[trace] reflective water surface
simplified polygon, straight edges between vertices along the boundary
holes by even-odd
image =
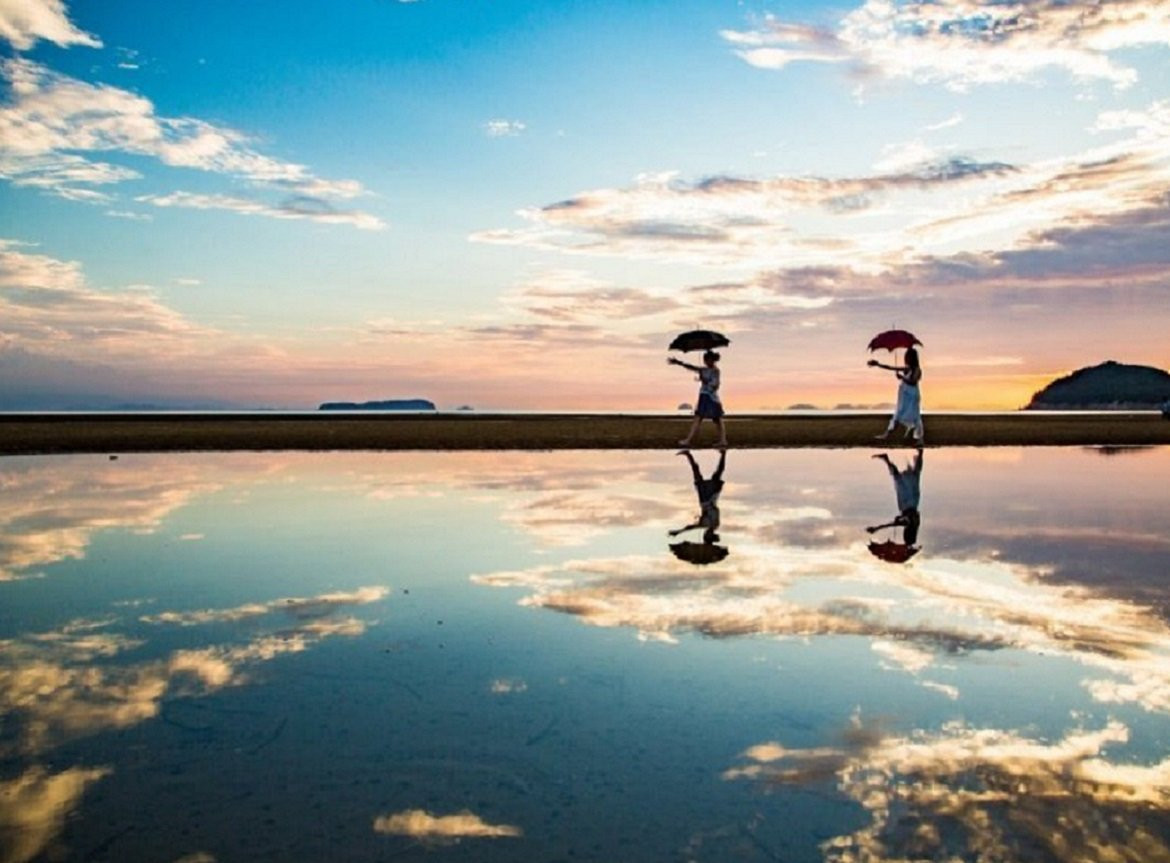
[[[1170,861],[1170,450],[993,449],[874,453],[854,450],[697,452],[187,454],[0,459],[0,861],[475,860],[542,861]]]

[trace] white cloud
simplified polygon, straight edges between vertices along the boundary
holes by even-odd
[[[525,123],[516,120],[500,119],[492,119],[483,124],[484,131],[490,137],[510,137],[517,136],[524,132],[527,127]]]
[[[387,226],[381,219],[368,213],[352,210],[337,210],[321,199],[302,197],[288,200],[278,205],[270,205],[255,200],[220,194],[199,194],[179,191],[166,195],[148,195],[137,197],[136,201],[166,208],[173,207],[206,210],[224,210],[246,215],[257,215],[280,219],[308,220],[328,224],[349,225],[364,230],[382,230]]]
[[[15,185],[39,188],[67,198],[73,196],[96,193],[88,187],[120,183],[140,178],[141,174],[134,170],[104,162],[89,160],[73,154],[64,153],[15,156],[0,148],[0,176],[11,179]]]
[[[1170,105],[1157,101],[1144,111],[1105,112],[1094,128],[1108,141],[1070,156],[1012,165],[997,161],[978,161],[915,141],[887,150],[874,173],[843,177],[775,176],[760,178],[722,175],[684,181],[671,174],[643,176],[627,187],[588,189],[562,201],[518,211],[524,226],[473,233],[472,241],[560,251],[567,254],[639,258],[717,266],[773,269],[780,260],[784,269],[835,267],[846,257],[855,273],[879,273],[932,257],[1043,245],[1038,234],[1056,224],[1081,227],[1150,208],[1170,182]]]
[[[84,358],[87,349],[102,357],[165,348],[172,355],[177,351],[194,349],[201,337],[210,334],[158,301],[149,290],[129,289],[118,292],[102,292],[88,286],[78,264],[18,250],[11,241],[0,240],[0,317],[5,335],[16,344],[45,353],[66,355],[73,359]]]
[[[741,59],[759,68],[780,69],[795,61],[847,63],[863,74],[941,84],[959,91],[974,85],[1030,79],[1047,70],[1059,69],[1079,79],[1103,79],[1122,89],[1138,80],[1135,69],[1115,63],[1110,53],[1146,45],[1170,43],[1170,3],[1165,0],[1114,0],[1105,3],[1040,0],[1000,4],[974,4],[958,0],[896,3],[891,0],[869,0],[843,17],[835,28],[817,29],[767,16],[758,27],[745,31],[726,30],[721,34]]]
[[[929,125],[925,128],[929,131],[937,131],[948,128],[956,127],[964,122],[964,115],[960,112],[956,112],[946,119],[934,124]]]
[[[941,158],[938,151],[920,139],[917,139],[903,143],[884,146],[880,159],[874,164],[874,169],[879,172],[887,172],[891,173],[911,169],[919,165],[928,164]]]
[[[68,18],[63,0],[0,0],[0,38],[7,40],[18,51],[30,50],[39,40],[50,41],[61,47],[80,45],[97,48],[103,45],[98,38],[77,28]]]
[[[151,215],[131,211],[119,210],[115,210],[111,209],[106,211],[105,215],[115,218],[123,219],[131,221],[154,221]]]
[[[327,199],[352,199],[367,193],[355,180],[331,180],[317,177],[305,166],[258,153],[248,135],[194,118],[158,117],[149,98],[110,85],[92,84],[60,74],[34,62],[15,57],[0,64],[0,74],[8,83],[12,94],[0,112],[0,175],[16,185],[31,186],[74,199],[98,195],[92,187],[114,185],[141,178],[137,171],[88,157],[93,153],[116,153],[152,157],[163,165],[225,175],[242,180],[256,189],[285,194],[285,201],[273,204],[234,196],[178,194],[158,197],[163,205],[211,207],[284,219],[303,219],[373,229],[384,227],[380,219],[367,213],[335,209]]]

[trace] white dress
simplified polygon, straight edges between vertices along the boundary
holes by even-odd
[[[924,437],[924,430],[921,412],[921,396],[918,384],[913,384],[901,379],[899,385],[895,410],[888,429],[892,431],[896,424],[900,423],[913,428],[914,439],[921,441]]]
[[[899,423],[909,426],[917,427],[921,425],[921,397],[918,385],[901,381],[899,385],[894,420]]]

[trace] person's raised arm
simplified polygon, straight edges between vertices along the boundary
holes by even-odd
[[[667,358],[667,364],[677,365],[697,373],[701,371],[701,367],[687,363],[674,357]]]

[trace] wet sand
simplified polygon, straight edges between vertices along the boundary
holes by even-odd
[[[286,450],[480,450],[625,449],[675,448],[691,422],[687,415],[492,414],[300,414],[0,414],[0,455],[169,451]],[[1170,445],[1170,422],[1156,413],[1058,414],[1022,412],[1015,414],[928,414],[925,419],[928,446],[1122,446]],[[874,439],[886,426],[887,417],[873,414],[775,415],[733,415],[727,423],[731,447],[851,447],[908,446],[899,437],[886,444]],[[697,447],[710,447],[714,440],[714,429],[705,422]]]

